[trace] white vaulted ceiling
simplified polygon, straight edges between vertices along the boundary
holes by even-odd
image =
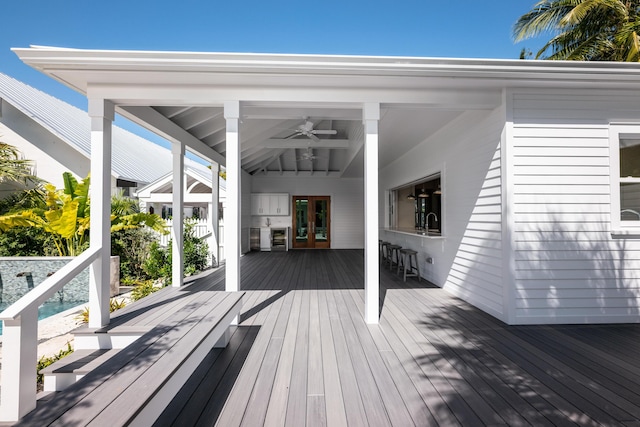
[[[335,109],[264,107],[260,108],[248,108],[242,115],[240,130],[242,169],[251,174],[290,174],[319,176],[333,175],[344,176],[361,176],[362,172],[360,152],[363,140],[361,112],[354,109],[345,110]],[[425,139],[461,113],[455,110],[439,111],[411,108],[383,108],[380,126],[380,138],[381,142],[380,165],[389,164],[413,146]],[[174,106],[158,106],[153,109],[202,142],[224,156],[226,151],[226,126],[222,107]],[[326,131],[333,130],[336,134],[321,133],[312,139],[295,131],[306,122],[312,122],[314,130]]]

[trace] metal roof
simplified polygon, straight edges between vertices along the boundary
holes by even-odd
[[[7,75],[0,73],[0,97],[87,157],[90,158],[90,118],[86,112],[15,79]],[[116,178],[143,183],[150,183],[170,172],[172,168],[172,154],[169,150],[117,126],[113,126],[112,173]],[[184,162],[195,168],[207,168],[187,160]]]

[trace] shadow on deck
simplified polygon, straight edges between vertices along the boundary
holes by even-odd
[[[371,326],[363,322],[363,253],[354,249],[277,253],[251,253],[241,259],[242,289],[246,293],[240,324],[226,349],[212,351],[154,425],[218,425],[223,426],[256,425],[347,425],[352,426],[425,425],[640,425],[640,369],[637,364],[639,325],[526,326],[510,327],[428,283],[401,279],[384,269],[381,274],[381,325]],[[197,280],[191,290],[202,286],[223,290],[223,270]]]

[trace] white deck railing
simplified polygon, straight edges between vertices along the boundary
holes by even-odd
[[[30,291],[0,314],[0,318],[3,322],[2,359],[2,371],[0,387],[0,421],[16,421],[36,407],[36,399],[37,387],[36,383],[37,367],[38,307],[46,301],[99,257],[103,249],[91,247]]]

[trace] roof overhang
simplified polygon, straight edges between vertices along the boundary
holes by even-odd
[[[243,168],[251,173],[316,173],[348,175],[363,145],[355,130],[360,124],[363,104],[370,102],[380,103],[383,113],[380,156],[381,166],[394,160],[397,152],[405,151],[466,111],[495,109],[504,102],[504,90],[510,88],[533,88],[607,90],[618,89],[627,91],[640,89],[640,63],[626,63],[471,59],[271,54],[87,50],[35,46],[12,49],[27,64],[91,98],[108,99],[114,102],[118,112],[171,140],[185,142],[188,147],[223,165],[225,149],[223,106],[225,101],[242,100],[243,135],[242,158]],[[315,117],[315,124],[327,129],[340,129],[341,137],[350,139],[349,147],[317,152],[319,158],[327,158],[325,165],[311,165],[310,171],[300,168],[301,148],[283,149],[268,147],[270,141],[290,138],[281,130],[295,127],[302,117]],[[385,140],[393,140],[393,147],[384,147]]]

